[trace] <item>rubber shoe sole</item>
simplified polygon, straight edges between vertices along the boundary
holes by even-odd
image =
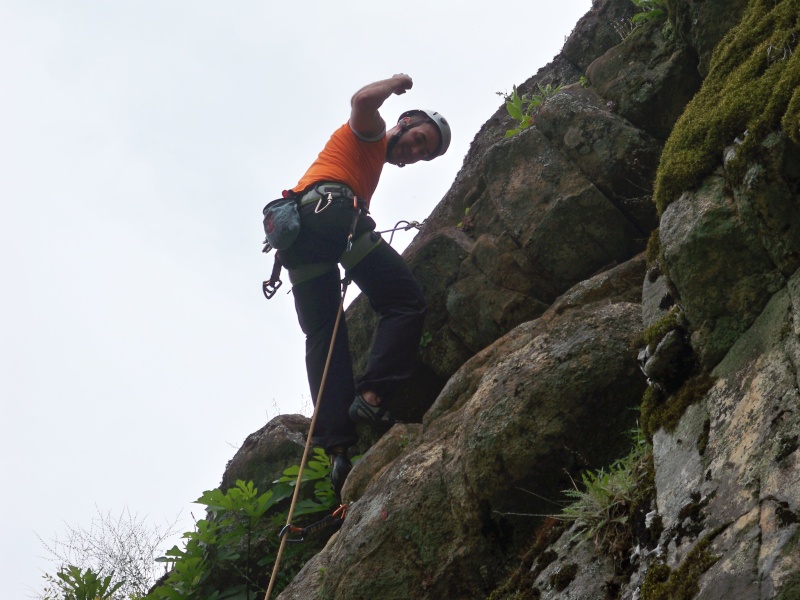
[[[382,406],[373,406],[366,402],[360,394],[357,394],[349,409],[349,418],[353,422],[381,428],[389,428],[397,423],[402,423],[392,416],[387,409]]]
[[[330,476],[331,483],[337,499],[341,501],[341,491],[348,476],[352,469],[352,465],[350,460],[345,453],[337,453],[330,456],[331,465]]]

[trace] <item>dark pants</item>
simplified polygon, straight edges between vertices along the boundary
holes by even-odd
[[[328,450],[336,446],[349,447],[357,442],[356,426],[349,420],[348,410],[357,391],[372,390],[383,398],[391,394],[397,383],[411,376],[417,355],[426,308],[422,291],[402,257],[387,243],[382,241],[347,273],[366,296],[378,319],[365,371],[354,381],[346,323],[343,315],[340,321],[313,436],[315,444]],[[300,326],[306,336],[306,365],[313,402],[319,402],[319,388],[328,354],[341,296],[339,269],[335,262],[329,262],[331,269],[323,274],[292,286]],[[304,232],[315,239],[306,241],[317,248],[325,245],[322,236],[313,236],[313,228],[307,228],[304,220]],[[343,220],[334,213],[324,217],[336,222]],[[326,211],[317,215],[303,217],[321,220]],[[340,242],[339,236],[334,236],[337,249]],[[297,249],[297,255],[302,253],[302,247]]]

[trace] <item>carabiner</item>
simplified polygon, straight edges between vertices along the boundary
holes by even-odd
[[[352,250],[357,224],[362,211],[358,199],[355,195],[353,198],[353,207],[354,213],[349,232],[346,249],[348,252]]]
[[[329,190],[327,193],[327,201],[325,205],[320,208],[320,205],[323,199],[323,196],[320,197],[314,211],[316,215],[318,214],[327,208],[331,204],[332,200],[332,194]]]
[[[279,538],[286,536],[286,543],[300,543],[305,541],[304,539],[303,532],[304,530],[290,524],[286,524],[281,530],[279,534]],[[296,538],[292,539],[288,537],[289,532],[302,535],[299,539]]]
[[[266,299],[271,299],[276,293],[277,289],[281,287],[282,282],[279,278],[273,282],[272,280],[263,281],[262,286],[262,291]]]

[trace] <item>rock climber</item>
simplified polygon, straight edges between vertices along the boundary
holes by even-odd
[[[287,249],[278,251],[278,258],[289,273],[299,324],[306,337],[306,366],[312,398],[316,404],[340,303],[341,287],[338,263],[367,297],[378,318],[364,373],[354,380],[346,324],[343,317],[338,328],[312,440],[315,445],[323,447],[331,460],[331,481],[338,497],[352,465],[347,450],[357,442],[356,422],[385,429],[397,422],[382,403],[398,383],[411,375],[421,336],[426,306],[421,289],[402,257],[374,231],[376,225],[367,210],[386,162],[400,167],[444,155],[452,138],[448,122],[437,112],[429,110],[408,110],[389,131],[378,110],[390,96],[403,94],[414,85],[409,75],[399,74],[367,85],[352,95],[349,120],[334,132],[325,147],[295,187],[283,194],[298,198],[301,227],[296,241]]]

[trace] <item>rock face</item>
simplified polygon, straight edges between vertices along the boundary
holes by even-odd
[[[303,569],[309,576],[298,575],[298,588],[290,587],[281,597],[294,598],[313,597],[307,587],[314,574],[324,570],[324,593],[343,598],[472,598],[478,592],[487,595],[497,585],[505,557],[528,545],[536,521],[529,515],[515,515],[522,505],[532,514],[550,513],[562,490],[571,485],[565,471],[603,466],[626,449],[629,441],[618,432],[635,424],[635,413],[629,409],[637,404],[645,384],[629,348],[640,327],[640,307],[629,299],[637,295],[643,265],[628,266],[598,277],[619,279],[607,286],[627,288],[620,298],[589,301],[590,293],[576,293],[571,303],[552,308],[539,319],[521,324],[468,361],[450,380],[416,432],[399,426],[379,441],[356,466],[343,494],[352,500],[352,510],[336,538]],[[402,442],[406,448],[396,456],[385,447],[395,448]],[[585,288],[596,290],[602,282],[592,280]]]
[[[237,480],[253,481],[260,490],[265,491],[269,488],[271,483],[280,477],[287,465],[299,463],[302,458],[306,437],[311,420],[300,415],[283,415],[272,420],[259,430],[248,436],[231,461],[227,465],[220,486],[224,490],[233,487]]]
[[[480,130],[454,183],[405,254],[429,301],[426,336],[414,377],[394,400],[394,412],[412,424],[397,426],[368,448],[351,474],[343,492],[351,507],[343,526],[279,596],[284,599],[505,598],[744,599],[795,598],[800,585],[800,253],[800,150],[796,136],[800,106],[800,0],[670,0],[666,17],[646,19],[622,42],[612,23],[631,17],[637,8],[628,0],[598,0],[578,25],[559,56],[519,89],[564,84],[539,110],[532,127],[506,140],[503,133],[513,126],[503,107]],[[742,108],[776,115],[752,131],[715,130],[713,165],[656,213],[652,185],[669,152],[674,170],[686,139],[673,134],[687,118],[704,119],[701,111],[685,116],[717,74],[747,53],[764,51],[763,70],[776,73],[784,88],[768,104]],[[543,526],[543,516],[557,514],[582,470],[604,468],[628,452],[639,405],[651,428],[654,488],[644,512],[627,515],[633,536],[619,556],[602,555],[577,531]],[[267,478],[246,459],[272,460],[279,439],[292,441],[303,424],[281,422],[253,435],[229,466],[228,482],[251,472]],[[356,369],[363,361],[375,322],[365,301],[357,298],[346,315]]]
[[[744,221],[734,205],[734,199],[724,192],[725,178],[720,176],[708,180],[695,192],[686,194],[669,206],[662,217],[660,230],[664,260],[672,281],[681,292],[682,305],[693,331],[693,342],[702,360],[712,366],[716,364],[761,311],[771,295],[783,286],[785,282],[754,230]]]

